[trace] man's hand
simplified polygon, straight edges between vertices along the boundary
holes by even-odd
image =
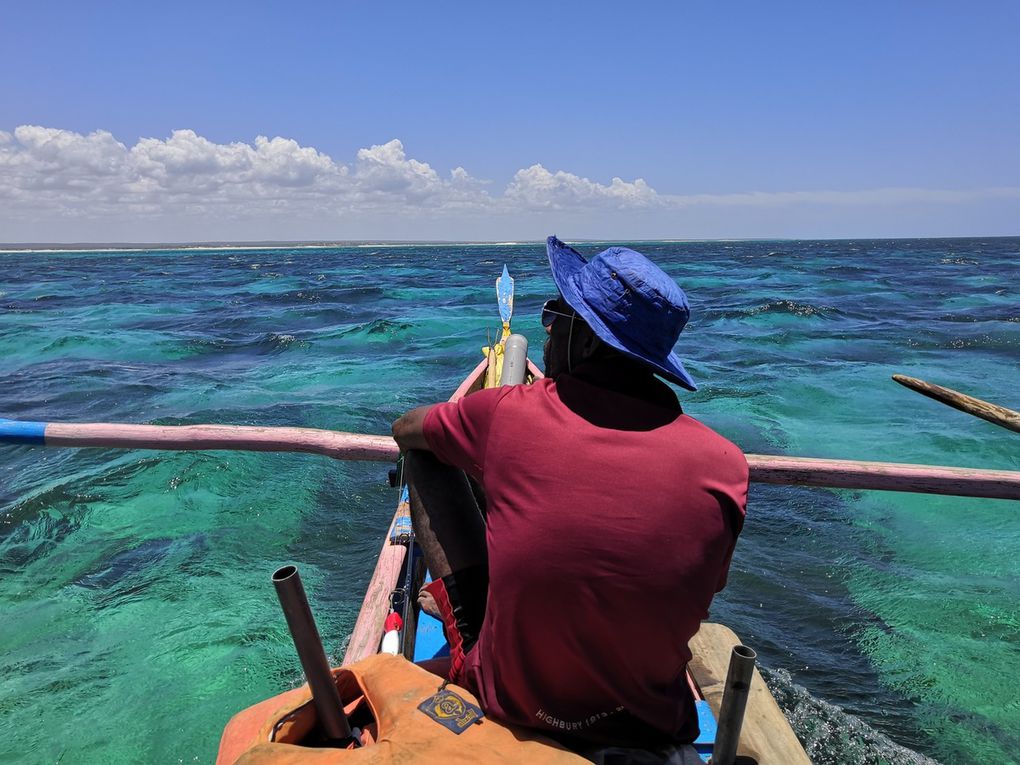
[[[427,405],[410,410],[395,421],[392,426],[392,434],[402,452],[414,449],[431,451],[423,433],[423,422],[427,413],[435,405]]]

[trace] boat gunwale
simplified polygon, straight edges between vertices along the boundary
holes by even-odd
[[[389,596],[397,586],[408,552],[407,545],[392,542],[393,529],[404,517],[410,518],[409,508],[406,502],[400,500],[386,532],[385,539],[370,580],[352,632],[348,640],[342,664],[346,665],[378,652],[385,620],[389,607]],[[456,401],[482,386],[489,363],[486,357],[469,373],[449,398],[450,403]],[[541,375],[529,360],[529,368]]]

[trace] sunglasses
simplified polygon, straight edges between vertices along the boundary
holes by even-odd
[[[552,325],[556,318],[560,316],[573,319],[577,315],[576,312],[566,313],[562,310],[564,306],[560,299],[550,299],[545,302],[542,308],[541,317],[541,323],[543,327],[548,328]]]

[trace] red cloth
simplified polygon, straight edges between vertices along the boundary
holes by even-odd
[[[457,681],[474,691],[491,717],[557,734],[576,743],[650,745],[663,741],[691,741],[697,734],[696,716],[684,672],[689,657],[688,640],[696,633],[715,592],[722,588],[745,510],[748,479],[747,463],[738,447],[680,411],[673,394],[663,385],[676,410],[628,396],[563,375],[556,379],[477,392],[455,403],[436,405],[423,420],[426,440],[440,461],[462,468],[481,482],[486,492],[490,588],[484,623]]]
[[[456,619],[443,579],[437,579],[430,582],[421,589],[431,594],[440,612],[440,617],[449,647],[449,662],[444,676],[455,681],[462,673],[466,654],[463,649],[463,639],[458,628]]]

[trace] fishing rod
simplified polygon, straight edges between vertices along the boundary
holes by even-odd
[[[390,436],[361,434],[312,428],[221,425],[194,425],[170,426],[103,423],[46,423],[0,419],[0,443],[60,447],[85,447],[172,450],[226,450],[313,453],[341,460],[395,462],[400,450]],[[747,454],[751,482],[865,490],[879,490],[1007,499],[1020,499],[1020,471],[991,470],[945,466]]]

